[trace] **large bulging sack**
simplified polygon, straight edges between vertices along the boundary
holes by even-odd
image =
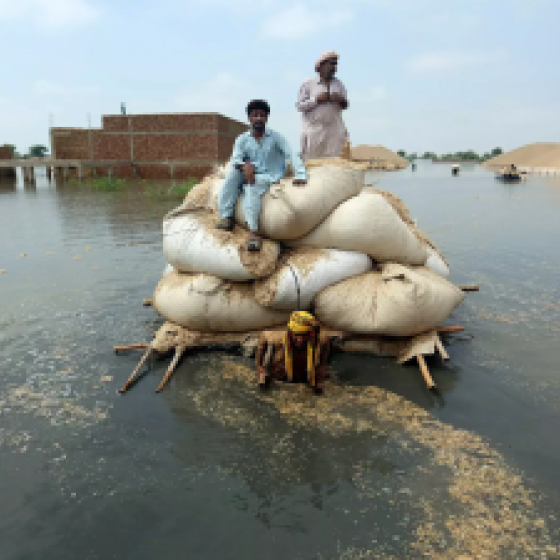
[[[214,168],[213,172],[204,177],[200,182],[194,185],[186,195],[182,206],[188,208],[210,208],[212,193],[216,185],[221,185],[226,175],[229,165],[228,163]]]
[[[184,272],[202,272],[232,281],[245,281],[268,276],[274,271],[280,248],[278,243],[264,239],[259,253],[249,252],[247,248],[248,232],[237,225],[232,233],[216,229],[215,225],[219,218],[216,213],[202,209],[190,209],[184,204],[165,216],[163,223],[163,251],[167,262],[177,269]]]
[[[263,329],[286,324],[290,313],[273,310],[260,305],[255,301],[252,283],[234,283],[225,281],[213,276],[201,274],[190,274],[173,271],[161,279],[155,290],[153,297],[153,308],[166,319],[190,329],[205,332],[240,332]]]
[[[367,188],[365,192],[375,193],[383,196],[397,213],[401,219],[409,228],[419,240],[426,247],[427,257],[424,264],[434,272],[445,278],[449,277],[449,267],[445,259],[442,254],[428,237],[417,228],[416,223],[410,216],[410,213],[403,200],[391,192],[379,189],[371,189]]]
[[[405,264],[418,265],[424,264],[427,258],[427,248],[413,233],[382,195],[365,191],[341,204],[321,223],[307,235],[289,243],[296,246],[311,246],[356,251],[367,254],[378,261],[394,261]]]
[[[264,306],[287,311],[302,310],[308,310],[315,295],[328,286],[345,279],[371,270],[372,262],[369,256],[361,253],[331,249],[319,249],[311,247],[300,247],[294,249],[281,266],[268,278],[255,282],[255,296],[258,302]]]
[[[314,306],[315,314],[319,320],[331,328],[366,334],[373,334],[393,336],[405,336],[416,335],[437,327],[449,316],[453,309],[463,301],[464,293],[452,284],[426,268],[412,269],[395,263],[386,263],[380,271],[369,272],[346,280],[323,290],[315,299]]]
[[[433,272],[444,278],[448,278],[450,273],[449,268],[447,264],[439,253],[434,250],[431,246],[427,245],[426,246],[428,256],[424,265],[429,268]]]
[[[259,223],[259,232],[270,238],[280,240],[292,240],[307,234],[323,220],[342,202],[358,194],[362,190],[364,179],[364,171],[356,167],[325,163],[321,166],[308,169],[308,181],[306,185],[294,186],[291,179],[282,179],[279,183],[272,185],[269,191],[263,195]],[[218,210],[218,197],[223,181],[214,181],[210,204],[214,210]],[[245,224],[241,195],[235,209],[235,218],[238,223]]]

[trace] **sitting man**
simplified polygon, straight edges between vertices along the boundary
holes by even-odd
[[[248,242],[248,251],[259,251],[261,247],[261,239],[257,232],[261,203],[261,196],[267,192],[271,185],[279,181],[284,176],[285,162],[288,158],[294,170],[293,185],[304,185],[307,181],[306,171],[300,156],[292,150],[288,143],[281,135],[265,127],[271,109],[266,101],[253,100],[246,107],[251,129],[236,138],[230,163],[230,170],[222,186],[218,200],[218,208],[221,219],[216,228],[228,231],[233,231],[235,206],[242,187],[243,189],[243,208],[246,221],[251,233]]]
[[[335,337],[346,338],[344,333],[330,331],[322,336],[319,322],[310,314],[303,311],[291,313],[289,325],[284,332],[272,331],[263,331],[256,352],[256,364],[259,386],[264,389],[269,386],[271,379],[292,382],[307,382],[316,394],[321,394],[326,373],[326,364],[330,348],[330,339]]]

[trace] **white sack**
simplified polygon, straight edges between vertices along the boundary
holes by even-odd
[[[448,278],[450,273],[448,266],[439,254],[435,251],[430,246],[426,245],[428,256],[425,265],[432,271],[444,278]]]
[[[323,220],[342,202],[358,194],[363,187],[364,173],[363,169],[326,164],[320,167],[313,167],[307,171],[308,181],[306,185],[294,186],[291,179],[282,179],[279,183],[272,185],[269,191],[263,195],[259,223],[259,232],[270,238],[280,240],[292,240],[307,234]],[[210,201],[211,209],[218,210],[218,197],[223,181],[216,180],[213,184],[213,191]],[[242,206],[242,196],[239,197],[235,212],[236,221],[241,224],[246,224]]]
[[[423,265],[427,258],[427,250],[384,197],[379,194],[365,191],[341,204],[317,227],[307,235],[290,243],[291,245],[300,246],[305,245],[354,251],[365,253],[378,261],[396,261],[404,264]]]
[[[255,297],[260,304],[267,307],[289,311],[309,309],[311,302],[318,292],[329,286],[347,278],[369,271],[372,267],[372,262],[369,256],[361,253],[331,249],[320,249],[309,247],[300,247],[293,250],[283,265],[278,268],[270,277],[255,283]]]
[[[395,336],[406,336],[419,334],[434,328],[441,324],[465,297],[462,291],[446,280],[425,268],[412,269],[398,264],[388,263],[382,266],[382,271],[370,272],[348,279],[323,290],[315,299],[314,310],[317,318],[330,328],[359,333]]]
[[[274,271],[280,248],[277,242],[263,239],[260,252],[249,252],[247,248],[248,232],[237,226],[233,232],[218,230],[215,226],[219,218],[217,214],[207,210],[189,209],[184,205],[167,214],[163,222],[163,251],[167,262],[177,269],[184,272],[202,272],[233,281],[245,281],[268,276]]]
[[[153,297],[153,308],[166,319],[190,329],[205,332],[242,332],[250,330],[258,330],[286,324],[290,313],[277,311],[260,306],[255,299],[252,283],[234,283],[225,281],[213,276],[201,274],[190,274],[174,271],[160,280]]]

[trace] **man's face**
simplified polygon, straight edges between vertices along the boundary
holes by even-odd
[[[333,78],[337,70],[337,66],[338,58],[332,58],[323,62],[320,66],[320,74],[322,78],[329,79]]]
[[[268,116],[265,110],[259,109],[253,109],[249,115],[249,121],[251,125],[252,129],[258,132],[264,132]]]
[[[303,347],[307,343],[309,336],[307,333],[305,334],[293,334],[293,338],[294,344],[297,348],[299,348]]]

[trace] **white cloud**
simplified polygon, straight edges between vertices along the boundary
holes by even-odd
[[[194,88],[187,89],[176,96],[174,100],[175,105],[182,111],[191,112],[204,112],[206,111],[227,113],[231,112],[238,113],[240,107],[244,107],[249,97],[249,84],[227,72],[223,72],[216,75],[208,81],[202,83]]]
[[[498,64],[503,62],[505,58],[503,54],[499,53],[469,52],[450,52],[437,51],[417,55],[408,60],[406,64],[407,70],[413,74],[430,75],[446,73],[460,69]]]
[[[272,14],[264,21],[261,27],[261,35],[268,38],[279,39],[296,39],[305,37],[329,30],[332,30],[345,25],[354,19],[353,12],[347,10],[338,10],[327,12],[316,9],[311,10],[307,5],[299,3],[293,6],[280,13]]]
[[[97,19],[99,15],[98,9],[86,0],[0,0],[0,21],[29,20],[40,23],[46,27],[53,28],[59,28],[71,25],[76,25],[88,23]]]
[[[44,80],[36,80],[33,85],[33,89],[36,94],[40,95],[63,96],[67,96],[79,94],[88,94],[97,92],[97,88],[90,86],[68,86],[55,82]]]

